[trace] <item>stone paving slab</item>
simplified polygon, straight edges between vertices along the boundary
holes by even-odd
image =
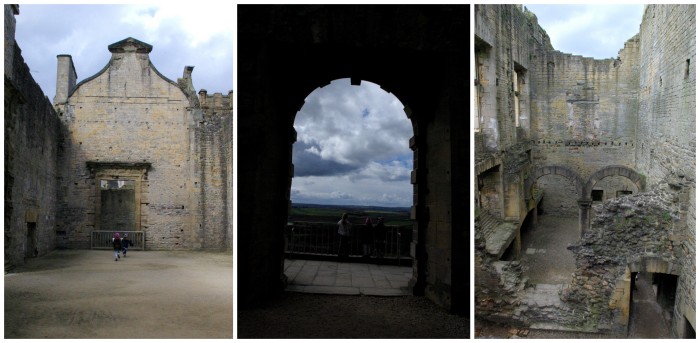
[[[285,260],[285,273],[288,277],[289,283],[286,290],[293,292],[351,295],[398,296],[410,295],[407,285],[412,275],[412,267],[355,263],[342,263],[329,261]]]

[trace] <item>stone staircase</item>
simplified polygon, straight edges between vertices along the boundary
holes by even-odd
[[[487,212],[481,212],[477,220],[481,235],[484,239],[486,246],[486,251],[490,254],[499,259],[506,249],[517,235],[518,225],[517,223],[509,222],[502,220]]]

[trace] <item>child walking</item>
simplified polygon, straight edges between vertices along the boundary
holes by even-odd
[[[113,250],[114,248],[115,261],[118,261],[120,258],[120,252],[122,247],[121,240],[120,236],[118,232],[115,232],[115,236],[112,238]]]
[[[128,233],[124,233],[124,237],[123,237],[121,242],[122,248],[122,252],[124,256],[125,257],[126,257],[128,249],[129,246],[133,246],[133,244],[128,237]]]

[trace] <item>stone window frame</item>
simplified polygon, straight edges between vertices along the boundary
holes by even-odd
[[[93,196],[94,230],[102,230],[100,217],[101,205],[101,193],[100,180],[134,180],[135,210],[134,221],[133,226],[136,231],[141,231],[141,228],[147,225],[147,217],[148,172],[151,168],[151,164],[147,162],[138,163],[120,162],[110,162],[88,161],[86,163],[92,180]]]

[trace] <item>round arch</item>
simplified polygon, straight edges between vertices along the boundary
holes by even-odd
[[[635,184],[639,192],[644,191],[645,187],[645,180],[643,176],[632,169],[624,166],[607,166],[595,172],[590,176],[583,189],[582,198],[589,199],[591,198],[591,192],[596,183],[605,177],[614,176],[621,176],[626,178]]]
[[[615,331],[626,332],[629,325],[630,315],[630,303],[632,291],[632,277],[633,273],[645,272],[667,274],[676,276],[680,275],[680,264],[674,262],[666,258],[659,256],[638,256],[630,261],[624,269],[624,273],[618,277],[610,304],[614,314],[614,323],[619,328]]]
[[[402,101],[415,133],[408,143],[414,154],[412,177],[413,197],[414,240],[410,249],[415,262],[410,286],[415,294],[425,294],[438,304],[453,312],[469,313],[469,272],[470,258],[469,233],[469,216],[463,216],[464,206],[470,204],[469,151],[469,104],[468,87],[463,86],[468,77],[468,37],[461,29],[468,29],[469,7],[356,6],[250,6],[238,10],[245,13],[239,23],[237,152],[239,161],[245,161],[237,165],[239,198],[245,197],[245,201],[238,201],[238,281],[238,292],[246,301],[238,306],[254,306],[257,300],[266,299],[284,287],[283,266],[284,237],[282,228],[287,222],[293,166],[292,151],[296,135],[293,127],[296,114],[311,91],[333,80],[350,77],[352,85],[366,79],[380,85]],[[379,27],[398,28],[382,35],[374,34]],[[417,23],[429,23],[422,30],[412,30]],[[350,22],[354,25],[333,25],[339,22]],[[445,233],[436,241],[437,232]]]
[[[583,197],[584,185],[582,177],[576,172],[566,166],[556,165],[546,166],[538,168],[531,176],[527,181],[525,185],[525,194],[528,199],[532,196],[531,191],[532,187],[539,178],[543,176],[552,174],[562,176],[570,180],[575,184],[578,196],[579,199]]]

